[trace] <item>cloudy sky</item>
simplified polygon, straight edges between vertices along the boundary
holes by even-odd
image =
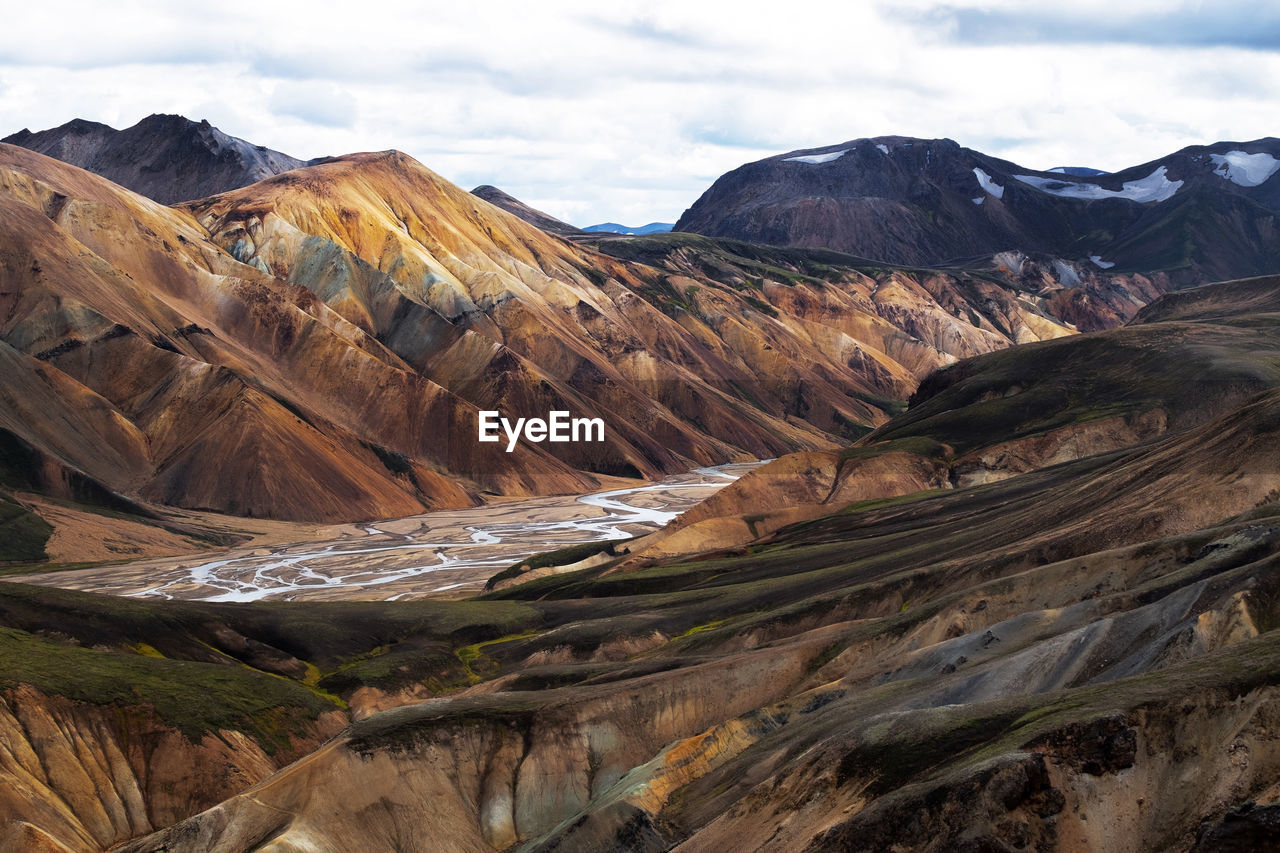
[[[0,137],[25,127],[38,130],[81,116],[123,128],[156,111],[205,118],[231,134],[304,158],[360,150],[401,149],[465,188],[488,182],[572,223],[674,221],[718,175],[748,161],[780,152],[884,134],[941,137],[1035,168],[1081,164],[1114,171],[1192,144],[1280,134],[1280,4],[1250,0],[1207,2],[958,0],[713,2],[644,0],[433,2],[289,2],[204,5],[139,0],[9,3],[0,30]]]

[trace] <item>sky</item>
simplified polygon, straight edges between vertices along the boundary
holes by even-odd
[[[673,222],[717,177],[741,164],[778,153],[880,135],[943,137],[1034,169],[1076,164],[1114,171],[1195,144],[1280,134],[1280,3],[1239,0],[1215,2],[935,0],[756,2],[571,1],[401,2],[385,0],[202,4],[132,0],[34,3],[0,0],[0,136],[85,118],[124,128],[157,111],[207,119],[226,132],[301,158],[398,148],[466,189],[488,182],[571,224]]]

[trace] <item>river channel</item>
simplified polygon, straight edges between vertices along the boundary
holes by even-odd
[[[388,600],[457,597],[479,591],[490,576],[505,567],[531,555],[584,542],[627,538],[652,532],[761,462],[700,468],[651,484],[578,496],[554,496],[494,504],[476,508],[437,512],[367,524],[336,526],[325,537],[283,545],[238,548],[192,556],[151,559],[132,564],[23,576],[12,580],[123,596],[231,602],[270,600]]]

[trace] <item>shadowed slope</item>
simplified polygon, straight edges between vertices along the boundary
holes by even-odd
[[[641,555],[656,556],[742,545],[787,523],[817,516],[857,501],[895,498],[918,491],[971,486],[1121,448],[1200,425],[1233,409],[1258,393],[1280,385],[1280,313],[1274,312],[1280,280],[1270,277],[1214,285],[1161,297],[1126,328],[1019,347],[967,360],[934,373],[919,386],[907,410],[845,451],[784,457],[745,476],[632,549]],[[786,495],[781,507],[770,495]]]

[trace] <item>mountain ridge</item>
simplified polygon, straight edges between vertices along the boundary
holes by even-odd
[[[34,133],[25,129],[4,138],[0,142],[21,146],[80,167],[165,204],[208,196],[255,182],[266,177],[306,165],[304,161],[224,133],[204,120],[196,122],[179,115],[153,114],[121,131],[101,123],[76,118],[61,126]]]
[[[568,238],[584,234],[584,230],[578,228],[528,205],[498,188],[490,185],[481,185],[471,190],[472,194],[496,206],[549,233]]]
[[[1,559],[39,562],[39,542],[52,541],[60,560],[102,560],[107,555],[98,537],[68,536],[68,525],[101,528],[90,513],[52,511],[50,502],[90,496],[92,504],[124,507],[138,518],[129,534],[165,551],[226,541],[233,524],[147,518],[159,507],[287,520],[348,520],[411,514],[500,496],[592,490],[596,475],[655,476],[744,457],[765,458],[851,440],[885,421],[935,367],[1011,344],[1120,324],[1170,285],[1162,278],[1108,273],[1052,260],[1010,255],[971,270],[906,269],[816,250],[776,249],[660,233],[641,237],[575,234],[571,242],[522,222],[537,213],[503,192],[497,206],[461,190],[398,151],[323,158],[223,193],[166,208],[102,178],[27,149],[1,144],[0,202],[12,207],[7,245],[0,250],[16,274],[18,308],[0,325],[0,359],[10,366],[4,393],[14,413],[0,439],[16,448],[17,468],[1,474],[5,511],[31,527]],[[553,409],[606,420],[606,441],[591,445],[520,445],[515,455],[484,461],[474,446],[476,410],[498,408],[515,417],[544,417]],[[163,138],[205,125],[183,119],[155,123]],[[217,457],[228,455],[243,487],[236,491],[221,478]],[[347,387],[357,361],[381,390]],[[10,489],[31,489],[23,509],[9,509]],[[58,431],[41,412],[58,412],[70,429]],[[71,126],[91,135],[101,129],[82,121]]]
[[[426,508],[467,505],[484,495],[591,490],[591,471],[650,475],[746,456],[766,457],[800,447],[828,446],[877,422],[929,369],[958,355],[1006,346],[1009,341],[1070,333],[1041,306],[996,288],[967,294],[975,309],[960,321],[904,275],[871,300],[877,282],[858,269],[815,264],[808,274],[760,264],[730,274],[650,256],[668,269],[608,255],[548,235],[447,183],[403,154],[387,152],[331,158],[216,196],[170,209],[88,172],[17,146],[0,145],[0,197],[9,224],[0,254],[15,272],[11,309],[0,329],[0,353],[11,367],[4,389],[20,416],[3,423],[28,458],[57,474],[14,473],[60,499],[73,496],[61,482],[80,479],[123,500],[270,518],[336,520],[414,514]],[[529,446],[482,461],[474,442],[475,410],[496,406],[528,417],[557,408],[605,415],[610,433],[602,446]],[[362,387],[348,385],[359,370],[368,377]],[[56,424],[38,412],[65,412]],[[810,263],[782,256],[774,264]]]
[[[944,139],[927,140],[889,135],[779,154],[738,167],[720,178],[680,217],[675,229],[783,245],[823,246],[892,262],[939,265],[1007,250],[1038,252],[1130,272],[1168,271],[1186,284],[1267,273],[1280,269],[1280,258],[1267,240],[1230,241],[1242,221],[1250,237],[1271,232],[1280,210],[1280,180],[1272,180],[1280,164],[1280,140],[1272,138],[1187,147],[1164,157],[1111,173],[1085,175],[1028,169]],[[1169,253],[1189,240],[1192,245],[1182,255]],[[1230,250],[1216,247],[1216,237],[1228,241]]]

